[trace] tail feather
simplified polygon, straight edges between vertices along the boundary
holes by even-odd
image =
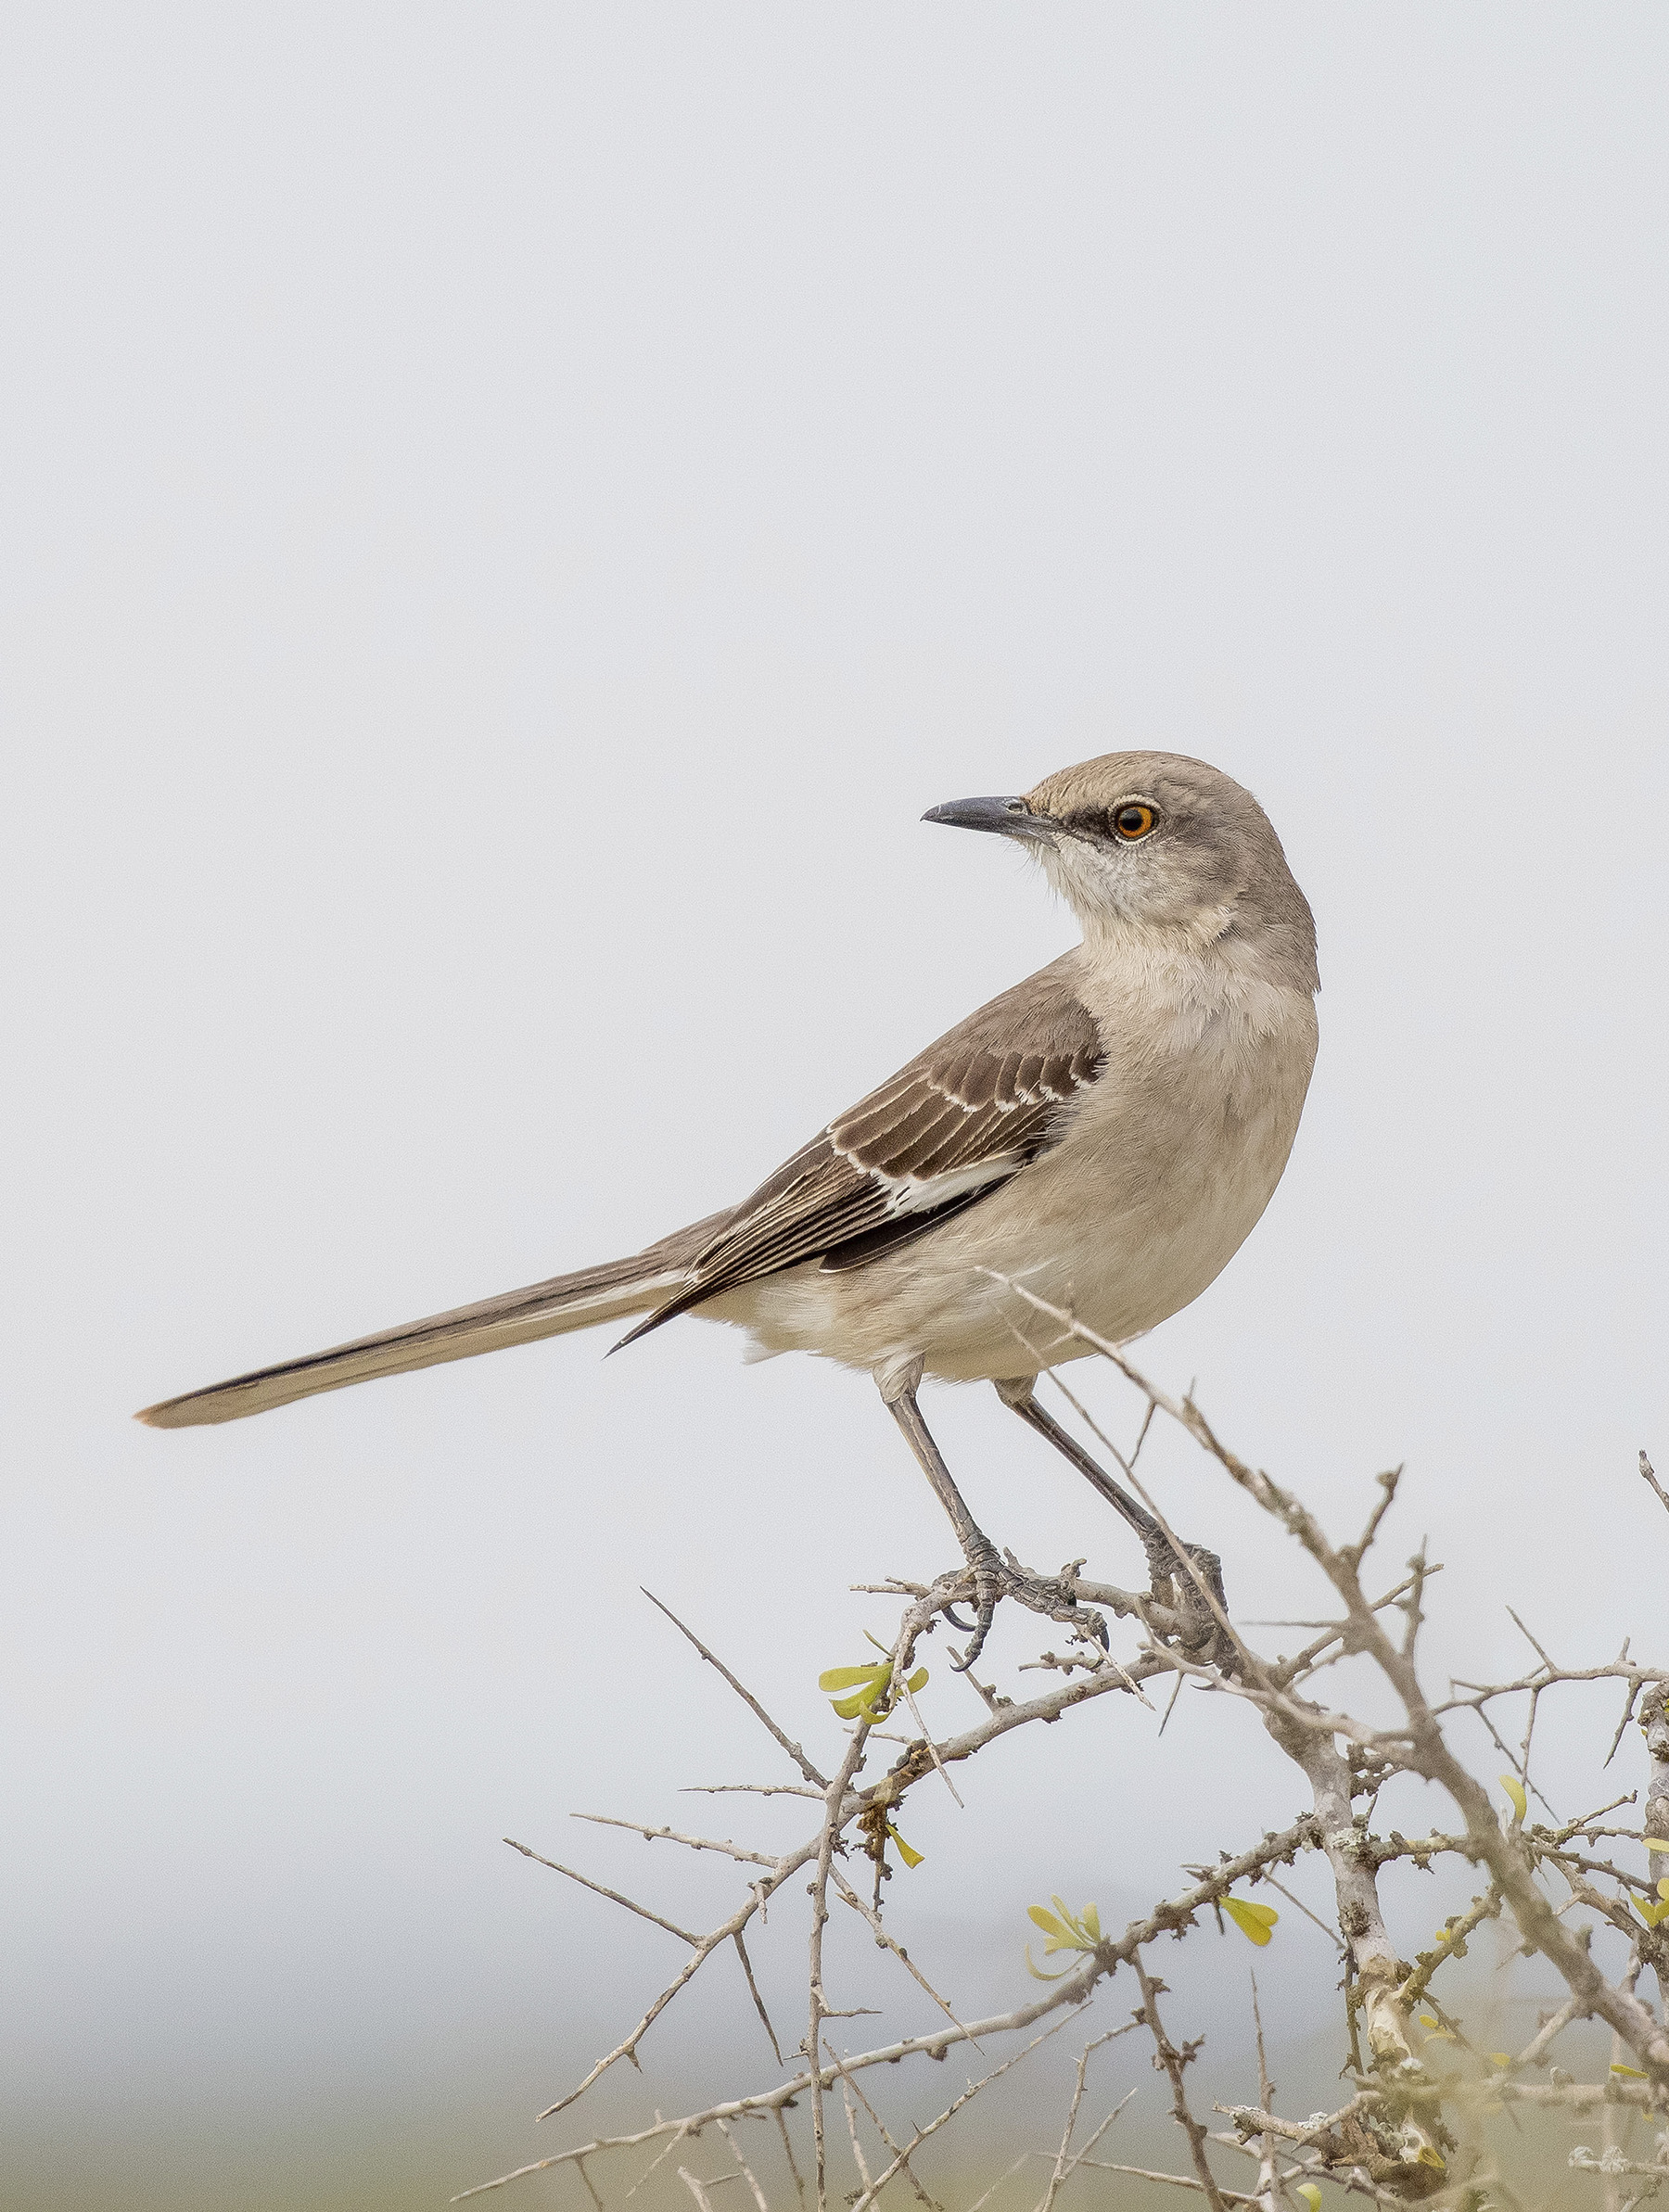
[[[725,1213],[676,1232],[638,1255],[554,1278],[340,1345],[303,1358],[271,1366],[146,1408],[134,1417],[147,1426],[169,1429],[229,1421],[329,1391],[586,1328],[653,1308],[682,1288],[694,1256],[729,1217]]]

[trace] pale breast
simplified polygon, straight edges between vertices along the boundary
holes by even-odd
[[[1079,1351],[995,1277],[1020,1282],[1115,1341],[1143,1333],[1199,1295],[1230,1259],[1268,1205],[1291,1151],[1316,1054],[1317,1021],[1309,994],[1229,974],[1204,989],[1195,972],[1179,989],[1149,973],[1110,979],[1094,1008],[1108,1049],[1104,1073],[1072,1110],[1062,1141],[998,1190],[907,1248],[845,1274],[802,1265],[710,1302],[705,1311],[748,1326],[761,1353],[802,1348],[870,1369],[920,1354],[931,1373],[960,1380],[1022,1375]]]

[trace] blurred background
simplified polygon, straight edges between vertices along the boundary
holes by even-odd
[[[689,1322],[612,1361],[585,1335],[182,1435],[128,1420],[156,1397],[627,1250],[740,1195],[834,1111],[1074,934],[1018,854],[920,825],[923,808],[1125,745],[1202,754],[1254,788],[1275,819],[1321,930],[1323,1053],[1291,1170],[1244,1253],[1142,1356],[1344,1531],[1386,1465],[1408,1464],[1385,1575],[1431,1531],[1435,1672],[1519,1669],[1509,1601],[1571,1661],[1663,1644],[1664,1524],[1633,1471],[1640,1444],[1665,1455],[1663,1122],[1669,292],[1669,19],[1654,6],[56,6],[0,26],[6,1021],[6,1516],[1,1570],[4,2202],[34,2212],[416,2206],[603,2129],[779,2079],[737,1976],[716,1973],[580,2111],[534,2126],[677,1964],[674,1941],[503,1848],[510,1835],[669,1913],[719,1915],[729,1876],[568,1816],[596,1811],[771,1842],[798,1831],[796,1809],[677,1790],[785,1773],[748,1717],[639,1594],[646,1584],[719,1646],[817,1755],[840,1740],[814,1679],[891,1618],[847,1585],[947,1565],[949,1532],[866,1382],[801,1359],[743,1369],[736,1339]],[[899,1933],[959,2007],[1025,1999],[1025,1906],[1056,1890],[1116,1920],[1301,1802],[1241,1717],[1187,1697],[1166,1733],[1123,1699],[982,1760],[963,1794],[915,1793]],[[983,1523],[1030,1558],[1131,1580],[1134,1547],[986,1392],[940,1392],[928,1407]],[[1202,1462],[1164,1443],[1151,1463],[1171,1517],[1220,1546],[1246,1614],[1314,1613],[1319,1592]],[[1258,1966],[1283,2090],[1328,2097],[1326,1940],[1293,1912]],[[1231,1929],[1176,1953],[1174,2016],[1248,2094],[1247,1949]],[[980,2185],[1064,2112],[1068,2037],[938,2170]],[[1566,1811],[1598,1799],[1610,1700],[1549,1746],[1543,1786]],[[1105,2053],[1108,2097],[1140,2082],[1123,2155],[1179,2151],[1135,2040]],[[768,1998],[797,2015],[804,1926],[784,1909],[754,1946]],[[847,1933],[833,2002],[911,2003]],[[926,1715],[948,1729],[974,1708],[934,1651]],[[1112,1376],[1075,1373],[1122,1436],[1135,1410]],[[1417,1942],[1448,1903],[1428,1887],[1395,1900]],[[571,2173],[503,2202],[583,2204]]]

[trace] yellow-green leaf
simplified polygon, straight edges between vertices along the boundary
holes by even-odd
[[[1649,1927],[1655,1929],[1665,1918],[1669,1918],[1669,1900],[1656,1905],[1636,1897],[1633,1901],[1637,1910]],[[1665,1885],[1660,1885],[1660,1889],[1663,1888]]]
[[[1503,2071],[1512,2064],[1511,2054],[1505,2053],[1494,2053],[1488,2054],[1493,2065]]]
[[[1431,2144],[1424,2144],[1419,2153],[1417,2162],[1429,2167],[1441,2173],[1446,2171],[1446,2162],[1440,2154]]]
[[[1440,2021],[1433,2015],[1427,2014],[1421,2014],[1417,2016],[1421,2025],[1430,2029],[1438,2029],[1441,2025]]]
[[[1665,1877],[1658,1881],[1656,1886],[1659,1896],[1666,1901],[1669,1901],[1669,1877]]]
[[[923,1666],[908,1678],[907,1686],[911,1693],[918,1692],[925,1685],[929,1679],[929,1670]]]
[[[1512,1805],[1518,1821],[1522,1823],[1527,1815],[1527,1794],[1522,1782],[1515,1776],[1504,1774],[1498,1777],[1502,1786]]]
[[[1074,1913],[1060,1897],[1051,1898],[1053,1913],[1040,1906],[1028,1907],[1028,1916],[1050,1939],[1045,1947],[1045,1955],[1063,1950],[1089,1953],[1102,1939],[1097,1908],[1092,1904],[1086,1906],[1081,1914]]]
[[[906,1867],[911,1869],[923,1862],[924,1855],[908,1845],[895,1826],[888,1823],[886,1832],[896,1846]]]
[[[890,1661],[861,1666],[834,1668],[824,1672],[818,1678],[818,1688],[826,1693],[852,1688],[860,1684],[873,1684],[890,1675]]]
[[[1065,1966],[1057,1973],[1051,1974],[1042,1971],[1032,1961],[1028,1947],[1026,1948],[1025,1960],[1028,1974],[1039,1981],[1050,1982],[1063,1978],[1071,1969]]]
[[[1649,1837],[1644,1839],[1644,1848],[1650,1853],[1669,1854],[1669,1840]]]
[[[1321,2193],[1318,2186],[1310,2181],[1295,2185],[1294,2193],[1309,2206],[1311,2212],[1319,2212],[1322,2202]]]
[[[1612,2074],[1633,2079],[1650,2079],[1644,2071],[1620,2063],[1613,2063],[1610,2069]]]
[[[1272,1927],[1280,1915],[1273,1909],[1259,1902],[1225,1896],[1221,1901],[1224,1909],[1245,1936],[1257,1946],[1266,1946],[1270,1940]]]

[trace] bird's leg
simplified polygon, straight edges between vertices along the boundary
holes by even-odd
[[[916,1395],[922,1371],[919,1361],[902,1374],[877,1376],[884,1398],[950,1520],[975,1579],[976,1615],[972,1640],[960,1661],[951,1661],[957,1672],[970,1669],[982,1652],[1000,1598],[1012,1595],[1030,1609],[1092,1633],[1104,1646],[1107,1630],[1099,1615],[1078,1604],[1067,1579],[1042,1579],[1026,1573],[1011,1556],[1004,1559],[974,1519],[921,1413]]]
[[[1226,1600],[1220,1557],[1207,1546],[1187,1544],[1183,1547],[1196,1572],[1191,1573],[1157,1519],[1103,1470],[1077,1442],[1036,1402],[1032,1380],[999,1381],[995,1386],[1003,1402],[1067,1459],[1125,1519],[1143,1543],[1153,1594],[1174,1606],[1192,1624],[1187,1640],[1191,1647],[1205,1646],[1225,1656],[1232,1649],[1194,1577],[1196,1573],[1226,1616]]]

